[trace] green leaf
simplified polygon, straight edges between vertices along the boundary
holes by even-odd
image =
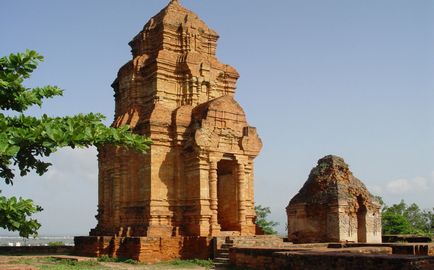
[[[20,149],[20,147],[16,145],[12,145],[10,146],[9,146],[5,154],[9,156],[15,156],[18,152]]]
[[[0,176],[8,184],[12,184],[16,170],[23,177],[33,170],[41,176],[46,172],[51,164],[46,162],[42,158],[50,155],[59,148],[69,146],[73,148],[78,147],[87,147],[91,145],[100,145],[111,144],[135,149],[141,152],[146,152],[151,144],[151,140],[145,137],[131,133],[128,126],[117,129],[106,127],[102,122],[104,116],[98,113],[80,114],[74,116],[58,117],[50,117],[45,114],[38,118],[24,115],[23,112],[31,106],[36,105],[42,106],[45,99],[63,95],[63,90],[56,86],[48,86],[28,88],[23,85],[24,81],[29,77],[43,59],[37,52],[30,50],[20,53],[12,54],[0,58],[0,111],[12,110],[20,114],[0,113]],[[36,234],[40,224],[35,220],[29,219],[30,215],[43,210],[39,206],[35,206],[32,201],[13,198],[7,199],[0,196],[0,227],[10,230],[19,231],[21,236],[26,237]]]

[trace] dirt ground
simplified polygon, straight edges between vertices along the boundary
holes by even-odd
[[[151,265],[137,263],[137,264],[117,262],[99,262],[94,258],[88,258],[68,256],[4,256],[0,255],[0,270],[162,270],[166,269],[170,270],[174,269],[181,270],[197,270],[214,269],[211,267],[202,267],[190,262],[178,261],[164,262]]]

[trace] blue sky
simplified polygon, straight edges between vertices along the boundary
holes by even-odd
[[[401,198],[426,208],[434,206],[434,80],[434,1],[428,0],[277,0],[273,1],[243,0],[196,1],[182,0],[183,5],[197,13],[206,23],[220,34],[217,53],[220,60],[235,67],[241,73],[236,98],[245,110],[250,124],[257,127],[264,144],[263,151],[256,160],[255,181],[256,203],[272,207],[271,218],[280,222],[282,232],[286,219],[284,208],[301,187],[319,158],[331,154],[342,156],[356,176],[366,183],[371,192],[382,196],[388,204],[397,203]],[[37,1],[14,0],[1,2],[0,56],[28,48],[35,49],[46,57],[29,82],[28,86],[55,84],[66,90],[64,97],[47,101],[42,110],[33,107],[29,114],[67,115],[82,112],[100,112],[106,115],[108,124],[113,120],[114,108],[113,92],[110,86],[119,68],[131,58],[128,42],[140,31],[148,19],[167,4],[167,0],[140,1],[136,0],[117,1],[113,0],[73,1],[41,0]],[[97,196],[97,166],[95,149],[74,151],[66,149],[58,152],[51,159],[54,165],[45,177],[30,176],[17,180],[13,188],[0,183],[3,194],[34,198],[45,210],[39,217],[43,224],[41,234],[86,234],[95,224]]]

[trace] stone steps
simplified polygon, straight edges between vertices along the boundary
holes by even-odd
[[[226,237],[225,241],[221,246],[216,252],[214,260],[214,263],[215,269],[227,269],[230,265],[229,253],[229,249],[234,246],[233,241],[230,237]]]
[[[216,251],[214,262],[215,269],[228,269],[230,265],[229,253],[229,249],[233,247],[283,247],[288,245],[288,243],[285,243],[282,238],[274,235],[259,235],[255,236],[225,236],[224,241]],[[221,242],[224,239],[219,238]]]
[[[214,263],[229,264],[230,260],[231,259],[227,258],[219,257],[220,258],[215,258],[214,261]]]
[[[229,268],[228,264],[224,263],[214,263],[214,269],[217,270],[224,270],[229,269],[228,266]]]

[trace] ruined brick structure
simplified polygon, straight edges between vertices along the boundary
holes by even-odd
[[[263,146],[255,128],[248,125],[244,111],[234,98],[238,73],[233,67],[221,63],[216,57],[218,34],[207,26],[197,15],[181,6],[178,1],[173,0],[146,24],[143,29],[130,43],[133,59],[121,68],[113,85],[116,105],[114,127],[130,125],[135,133],[150,137],[154,141],[148,154],[141,154],[125,148],[110,146],[99,149],[99,181],[98,224],[91,232],[91,236],[142,237],[208,237],[226,235],[255,235],[255,220],[253,182],[253,162]],[[77,238],[75,242],[84,249],[90,245],[99,246],[93,239]],[[109,245],[107,238],[100,241],[104,247]]]
[[[344,242],[381,243],[381,217],[380,206],[376,199],[371,195],[363,183],[353,175],[348,166],[342,158],[330,155],[319,160],[317,165],[311,172],[308,179],[296,196],[292,199],[287,207],[288,225],[288,240],[298,243],[319,242]]]

